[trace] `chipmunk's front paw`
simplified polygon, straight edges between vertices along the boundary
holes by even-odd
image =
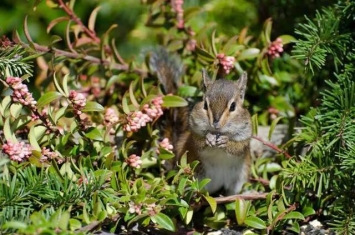
[[[216,141],[216,146],[220,148],[222,148],[226,147],[228,140],[229,142],[229,137],[225,135],[218,135]]]
[[[216,146],[216,141],[217,137],[216,135],[211,133],[207,133],[206,138],[206,144],[211,147]]]

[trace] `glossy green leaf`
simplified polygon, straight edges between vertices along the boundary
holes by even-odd
[[[288,213],[281,219],[294,219],[303,220],[306,218],[302,215],[303,214],[297,211],[292,211]]]
[[[241,198],[237,198],[235,202],[235,214],[237,221],[238,225],[242,225],[246,219],[246,217],[250,208],[250,201],[247,201]]]
[[[209,62],[213,62],[215,59],[215,57],[211,54],[205,50],[197,46],[196,47],[196,51],[199,57],[205,61]]]
[[[263,220],[259,218],[254,216],[249,216],[251,217],[246,218],[244,222],[247,225],[253,228],[260,229],[266,229],[266,225],[264,221]]]
[[[90,101],[88,101],[85,106],[83,110],[81,111],[86,112],[102,112],[104,111],[104,107],[100,104],[96,102]]]
[[[254,114],[251,119],[252,121],[252,131],[253,135],[256,135],[257,137],[258,133],[258,115],[256,114]]]
[[[214,212],[215,214],[217,207],[217,203],[215,199],[216,198],[210,197],[212,196],[203,195],[204,199],[207,201],[211,208],[213,214]]]
[[[271,140],[271,138],[277,124],[283,117],[278,117],[272,121],[269,131],[268,135],[268,139]]]
[[[23,108],[22,104],[16,103],[15,103],[11,105],[10,108],[10,112],[12,117],[17,118],[18,118],[19,114],[20,115]]]
[[[283,45],[295,42],[297,42],[297,39],[290,35],[282,35],[277,38],[279,38],[283,41],[282,42]]]
[[[305,207],[304,209],[303,207],[302,214],[306,217],[312,215],[314,215],[316,213],[314,209],[311,207]]]
[[[77,230],[81,228],[82,226],[81,222],[79,220],[71,218],[70,220],[69,218],[69,223],[70,229],[74,231],[75,230]]]
[[[166,107],[183,107],[188,105],[187,101],[183,98],[178,96],[164,96],[163,99],[163,106]]]
[[[59,219],[59,228],[61,228],[63,230],[67,230],[67,229],[69,225],[70,213],[68,211],[64,211],[64,213],[63,211]]]
[[[14,143],[17,143],[18,142],[14,133],[10,125],[10,117],[6,118],[6,119],[4,123],[3,131],[4,133],[5,139]]]
[[[261,49],[255,48],[251,48],[244,50],[238,55],[237,59],[238,61],[242,60],[246,60],[253,59],[259,56],[260,50]]]
[[[157,224],[161,227],[167,230],[175,232],[175,226],[172,220],[166,215],[160,212],[160,213],[157,214],[151,217],[152,221]]]
[[[163,148],[159,148],[159,159],[166,160],[174,158],[175,156],[172,152],[167,150]]]
[[[88,28],[92,31],[95,31],[95,25],[96,19],[98,12],[99,11],[101,7],[99,6],[95,8],[90,15],[88,24]]]
[[[90,127],[87,131],[88,132],[84,135],[90,139],[99,141],[103,141],[103,137],[101,133],[98,129],[94,127]]]
[[[40,97],[37,103],[38,108],[41,108],[55,100],[56,100],[62,97],[63,95],[60,93],[55,91],[51,91],[46,93]]]

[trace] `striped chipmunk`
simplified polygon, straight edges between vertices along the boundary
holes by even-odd
[[[225,195],[232,195],[240,193],[243,185],[248,179],[251,161],[250,148],[250,141],[252,134],[252,127],[250,115],[248,111],[243,105],[247,82],[247,74],[243,73],[237,81],[232,81],[224,79],[218,79],[214,81],[210,78],[205,70],[202,71],[204,95],[202,101],[196,103],[192,109],[186,108],[176,108],[171,110],[166,125],[166,134],[170,139],[175,147],[174,152],[178,161],[183,154],[187,153],[187,160],[190,163],[198,159],[199,163],[195,171],[195,173],[198,179],[210,178],[211,180],[205,187],[210,194],[214,194],[223,190]],[[153,52],[150,58],[150,66],[153,72],[155,72],[166,93],[175,93],[180,85],[180,80],[183,74],[183,67],[179,58],[168,53],[165,49],[160,48]]]

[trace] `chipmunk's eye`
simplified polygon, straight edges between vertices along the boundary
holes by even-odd
[[[207,110],[208,110],[208,106],[206,101],[204,101],[204,109]]]
[[[230,112],[235,111],[235,107],[236,105],[234,101],[230,106],[229,112],[230,110]]]

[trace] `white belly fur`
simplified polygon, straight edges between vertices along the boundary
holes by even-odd
[[[247,167],[245,164],[245,160],[243,156],[234,156],[229,154],[222,149],[218,148],[214,148],[210,147],[203,150],[200,154],[201,163],[204,170],[202,174],[198,176],[199,179],[210,178],[211,182],[205,187],[209,193],[213,193],[223,188],[225,189],[227,195],[239,194],[243,185],[247,180]]]

